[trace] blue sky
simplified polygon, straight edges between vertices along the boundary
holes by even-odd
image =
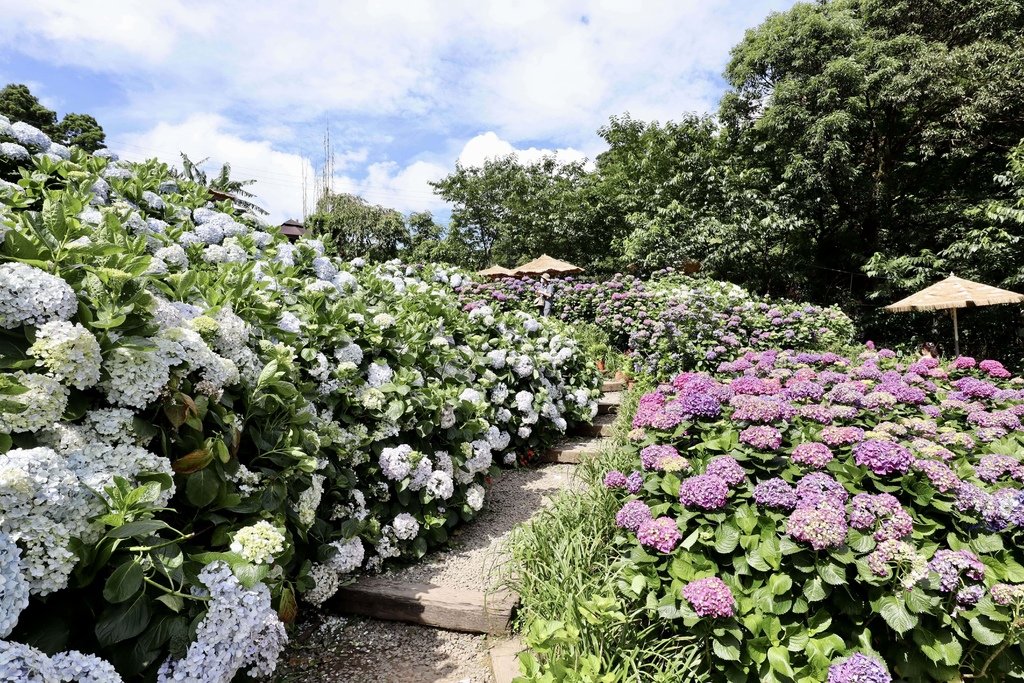
[[[592,159],[603,147],[595,132],[611,115],[629,112],[636,118],[668,120],[688,111],[713,111],[725,85],[720,77],[731,47],[770,12],[788,8],[793,0],[560,1],[484,2],[467,0],[331,2],[313,0],[284,3],[239,0],[138,2],[39,0],[24,2],[0,0],[0,82],[24,82],[52,109],[93,113],[107,131],[109,147],[133,161],[155,156],[173,164],[182,150],[194,159],[211,157],[210,167],[231,160],[237,177],[256,178],[256,192],[275,220],[302,214],[304,177],[311,197],[314,176],[323,161],[322,136],[329,123],[335,159],[333,187],[403,211],[430,210],[444,220],[449,210],[427,184],[452,170],[456,162],[476,166],[487,158],[514,152],[526,160],[553,152],[564,159]]]

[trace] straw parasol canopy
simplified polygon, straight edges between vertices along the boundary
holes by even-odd
[[[492,266],[477,272],[478,275],[489,278],[508,277],[513,276],[517,273],[510,269],[497,265],[492,265]]]
[[[548,273],[549,274],[564,275],[583,272],[584,269],[570,263],[553,258],[545,254],[539,257],[515,269],[516,274],[537,275]]]
[[[955,354],[959,355],[959,340],[957,316],[957,309],[972,307],[1001,304],[1024,303],[1024,295],[957,277],[951,274],[949,277],[897,302],[885,307],[885,310],[892,312],[951,310],[954,327]]]

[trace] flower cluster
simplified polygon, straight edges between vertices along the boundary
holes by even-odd
[[[637,539],[642,545],[653,548],[662,553],[669,553],[673,551],[680,541],[682,537],[676,522],[673,518],[663,516],[642,522],[637,530]]]
[[[735,599],[730,588],[719,577],[708,577],[690,582],[682,590],[682,594],[696,613],[701,617],[720,618],[728,618],[734,616],[735,610]]]

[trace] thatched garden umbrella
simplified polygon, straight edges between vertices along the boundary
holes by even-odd
[[[491,267],[478,271],[477,274],[490,279],[501,277],[509,277],[513,276],[517,273],[510,269],[497,265],[492,265]]]
[[[959,356],[959,339],[957,315],[957,309],[964,308],[1000,304],[1024,303],[1024,295],[957,277],[951,274],[949,277],[897,302],[885,307],[886,311],[897,312],[941,310],[951,310],[954,330],[955,353]]]
[[[583,272],[583,269],[573,264],[553,258],[545,254],[515,269],[516,274],[527,275],[539,275],[547,273],[557,275],[565,275]]]

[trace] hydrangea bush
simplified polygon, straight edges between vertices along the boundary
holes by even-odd
[[[678,371],[714,369],[721,362],[735,359],[748,350],[787,348],[810,351],[833,349],[851,342],[854,328],[849,318],[837,308],[756,297],[733,284],[685,276],[670,270],[657,271],[647,282],[622,273],[599,283],[572,277],[554,279],[553,314],[568,323],[591,322],[607,331],[616,347],[631,354],[633,370],[665,379]],[[533,310],[538,283],[530,278],[503,278],[485,283],[469,282],[460,286],[460,293],[469,306],[485,304],[511,310]]]
[[[10,637],[0,657],[0,679],[32,667],[56,666],[59,651],[92,653],[110,661],[122,675],[185,681],[201,670],[206,680],[230,680],[239,670],[268,675],[300,602],[323,603],[353,572],[379,570],[391,558],[417,559],[481,509],[494,468],[522,461],[595,412],[600,375],[561,322],[479,306],[468,312],[456,292],[467,275],[442,267],[338,261],[314,238],[292,243],[251,215],[238,215],[229,203],[210,204],[205,188],[172,177],[162,163],[127,164],[110,155],[54,149],[41,133],[4,121],[0,128],[0,598],[0,637]]]
[[[715,374],[684,372],[640,399],[630,436],[644,482],[632,496],[613,474],[607,484],[621,499],[615,543],[622,549],[622,596],[647,610],[652,623],[705,639],[706,665],[714,680],[805,681],[999,681],[1024,677],[1024,551],[1020,547],[1024,526],[1024,380],[1011,376],[999,362],[958,358],[944,364],[931,358],[900,362],[891,351],[868,348],[857,357],[790,351],[750,352],[719,365]]]

